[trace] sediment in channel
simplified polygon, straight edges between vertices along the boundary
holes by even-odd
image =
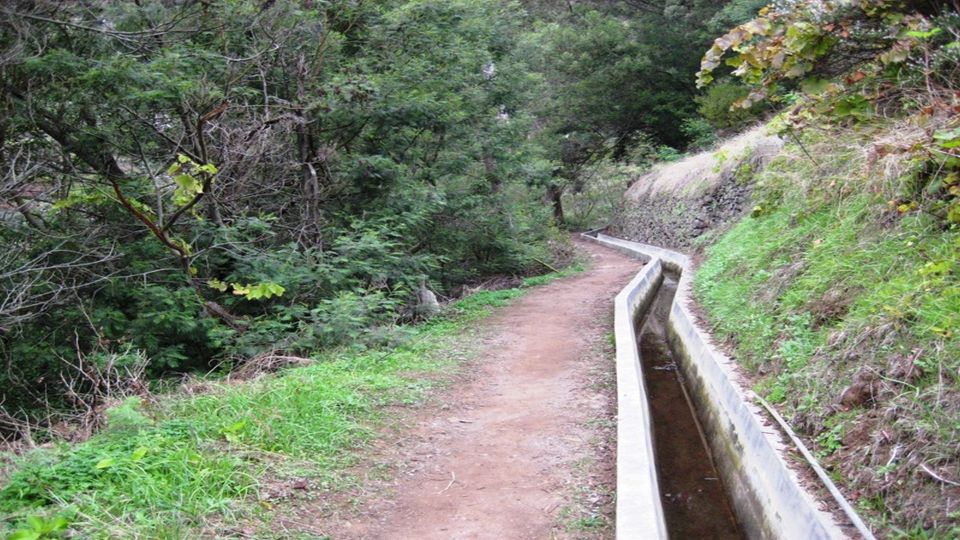
[[[744,535],[738,523],[723,481],[716,468],[696,412],[685,387],[682,371],[668,343],[666,328],[679,277],[674,273],[665,272],[663,280],[647,312],[638,318],[638,344],[644,381],[648,396],[653,428],[653,436],[661,500],[668,532],[672,538],[742,539]]]

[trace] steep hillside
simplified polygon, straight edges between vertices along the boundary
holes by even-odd
[[[626,195],[637,202],[616,228],[640,240],[683,246],[700,214],[676,211],[664,218],[662,204],[681,204],[685,193],[705,193],[726,204],[719,193],[724,185],[753,190],[748,213],[704,250],[696,279],[696,295],[717,338],[752,376],[756,391],[777,406],[823,461],[849,497],[884,537],[956,537],[960,532],[960,348],[957,332],[960,322],[960,230],[934,211],[939,186],[924,184],[923,166],[905,151],[927,141],[942,120],[918,117],[898,123],[874,121],[854,128],[806,129],[798,143],[789,142],[761,173],[741,168],[733,176],[686,174],[693,164],[709,162],[717,153],[707,153],[658,170],[638,182]],[[673,221],[683,223],[678,235],[660,234],[656,227],[669,227]],[[724,206],[732,214],[744,204]]]
[[[675,162],[665,163],[634,179],[626,194],[624,204],[616,216],[610,229],[611,233],[621,237],[657,245],[682,248],[688,246],[705,233],[728,223],[740,216],[748,203],[751,189],[749,180],[752,174],[763,169],[782,147],[783,143],[779,137],[768,134],[765,126],[758,126],[730,139],[712,151],[695,154]]]

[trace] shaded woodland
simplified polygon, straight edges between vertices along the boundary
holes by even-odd
[[[698,118],[693,75],[714,28],[725,27],[732,15],[718,2],[678,3],[662,10],[646,3],[525,4],[484,1],[132,2],[7,1],[0,12],[0,158],[2,169],[0,236],[6,248],[0,256],[0,348],[4,410],[20,420],[38,410],[76,408],[97,388],[175,373],[229,367],[263,353],[304,355],[334,346],[388,343],[398,324],[417,318],[416,294],[422,286],[455,297],[463,285],[495,275],[531,275],[569,262],[562,197],[585,187],[584,171],[600,160],[636,158],[648,164],[665,148],[683,149],[691,136],[679,127]]]

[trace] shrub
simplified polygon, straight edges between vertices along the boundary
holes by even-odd
[[[746,109],[734,108],[734,104],[746,97],[749,93],[750,89],[746,86],[732,82],[718,82],[710,86],[704,94],[696,98],[700,113],[709,124],[716,129],[728,129],[741,127],[747,123],[760,117],[764,109],[764,104],[756,104]]]
[[[689,141],[687,151],[693,151],[702,150],[710,147],[716,143],[717,139],[717,135],[710,122],[703,118],[698,117],[685,119],[681,127],[682,132],[688,137]]]

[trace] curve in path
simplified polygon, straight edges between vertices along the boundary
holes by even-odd
[[[334,538],[444,539],[536,539],[557,537],[558,510],[570,494],[573,469],[583,454],[590,432],[583,427],[592,418],[599,417],[615,396],[605,395],[587,383],[589,350],[612,330],[612,299],[638,270],[640,263],[610,250],[577,241],[578,249],[592,261],[585,272],[532,290],[485,322],[487,336],[475,375],[451,393],[450,406],[422,419],[416,427],[409,460],[419,462],[412,473],[399,480],[391,500],[375,518],[336,533]]]

